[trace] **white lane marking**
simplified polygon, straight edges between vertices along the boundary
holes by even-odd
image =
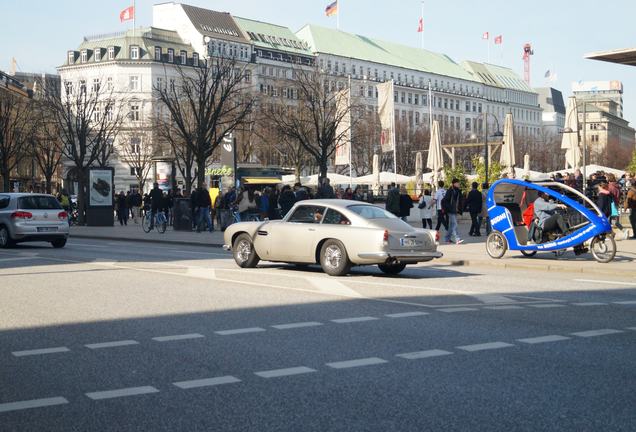
[[[449,313],[464,312],[471,311],[475,311],[479,310],[475,308],[461,307],[457,307],[455,308],[446,308],[436,309],[437,311]]]
[[[365,358],[345,361],[326,363],[327,366],[336,369],[341,369],[366,366],[388,363],[388,361],[377,357],[371,357],[369,358]]]
[[[399,354],[395,356],[410,360],[428,358],[433,357],[444,356],[453,354],[452,352],[436,349],[432,349],[434,350],[429,350]]]
[[[112,247],[111,246],[101,245],[92,244],[80,243],[68,243],[68,245],[75,247],[80,247],[95,248],[99,248],[112,249]]]
[[[68,400],[63,397],[50,397],[52,398],[47,398],[5,403],[0,404],[0,412],[7,412],[35,408],[51,406],[65,404],[69,404]]]
[[[43,355],[55,353],[68,352],[71,350],[64,346],[60,347],[57,347],[41,349],[27,350],[21,351],[17,351],[11,352],[15,357],[19,357],[37,355]]]
[[[354,317],[348,318],[334,319],[329,321],[340,324],[347,323],[351,323],[364,322],[369,321],[378,320],[378,318],[370,316],[363,316],[359,317]]]
[[[517,339],[517,341],[529,344],[533,344],[553,342],[562,341],[572,339],[569,337],[557,335],[549,335],[547,336],[535,337],[529,338]]]
[[[92,349],[97,349],[117,347],[133,345],[137,345],[140,343],[134,340],[133,340],[123,340],[119,341],[89,344],[85,344],[85,347]]]
[[[299,366],[301,367],[296,367],[281,369],[272,370],[255,372],[254,374],[263,378],[275,378],[294,375],[317,372],[315,369],[307,368],[309,367]]]
[[[591,283],[604,284],[619,285],[632,286],[636,287],[636,282],[627,282],[611,281],[603,280],[583,279],[574,279],[574,281],[580,282]]]
[[[171,335],[167,336],[153,337],[152,340],[159,342],[175,341],[193,339],[200,338],[204,338],[205,336],[201,334],[197,333],[193,333],[191,334]]]
[[[194,380],[175,382],[172,384],[182,389],[188,389],[204,387],[235,383],[241,382],[241,380],[233,376],[222,376],[218,377]]]
[[[476,344],[472,345],[458,346],[457,348],[465,351],[472,352],[486,350],[505,348],[515,346],[512,344],[501,342],[491,342],[489,343]]]
[[[402,318],[420,316],[428,315],[430,314],[426,312],[422,312],[417,311],[413,312],[407,312],[399,313],[385,314],[386,317],[391,318]]]
[[[230,258],[233,256],[230,252],[225,253],[213,252],[201,252],[191,251],[172,249],[160,249],[163,250],[173,252],[181,253],[185,253],[201,255],[207,255],[222,256]]]
[[[337,295],[349,297],[354,298],[359,298],[363,297],[362,295],[353,289],[346,286],[342,283],[332,278],[318,277],[304,277],[318,292],[326,294]]]
[[[539,308],[557,308],[564,307],[567,305],[559,304],[530,304],[532,305],[527,305],[528,307]]]
[[[150,386],[142,386],[140,387],[134,387],[112,390],[95,392],[85,393],[85,395],[91,399],[95,400],[99,400],[115,398],[133,396],[145,394],[156,393],[160,391],[154,387]]]
[[[227,335],[231,335],[244,334],[249,333],[262,332],[267,331],[263,328],[259,327],[253,327],[249,328],[233,329],[227,330],[215,331],[216,334],[224,336]]]
[[[636,327],[626,327],[626,329],[631,330],[632,330],[636,331]]]
[[[487,306],[482,309],[499,310],[512,310],[525,309],[521,306],[515,305],[503,305],[499,306]]]
[[[471,294],[470,296],[475,298],[480,301],[486,304],[514,303],[518,302],[502,295],[492,294]]]
[[[308,322],[301,322],[285,324],[272,325],[271,327],[281,330],[290,329],[309,327],[321,326],[324,324],[323,323],[312,321]]]
[[[609,335],[614,334],[621,333],[625,332],[623,330],[609,329],[600,329],[598,330],[593,330],[580,332],[570,333],[571,335],[581,337],[591,337]]]
[[[24,256],[20,257],[1,258],[0,261],[1,262],[7,262],[25,260],[31,260],[38,259],[38,257],[37,257]]]
[[[618,302],[613,302],[614,304],[625,305],[636,305],[636,301],[616,301]]]
[[[603,306],[608,305],[608,303],[598,302],[581,302],[577,303],[571,303],[571,305],[578,306],[586,307],[589,306]]]

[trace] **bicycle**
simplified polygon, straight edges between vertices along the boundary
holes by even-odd
[[[147,211],[142,221],[142,228],[145,233],[149,233],[155,227],[159,233],[165,233],[167,226],[167,218],[163,212],[159,211],[155,214],[154,224],[152,224],[152,211]]]

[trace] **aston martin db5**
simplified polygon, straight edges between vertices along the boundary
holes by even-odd
[[[242,268],[254,268],[260,260],[300,264],[319,264],[326,273],[333,276],[346,275],[353,265],[377,265],[381,271],[387,274],[398,274],[409,264],[428,261],[441,257],[442,253],[437,250],[438,237],[436,231],[415,228],[380,207],[357,201],[333,200],[306,200],[298,202],[281,220],[236,223],[229,226],[224,233],[224,249],[232,251],[235,262]]]

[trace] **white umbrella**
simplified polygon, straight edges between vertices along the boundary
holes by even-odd
[[[575,97],[569,97],[566,113],[565,129],[570,129],[570,131],[563,133],[561,148],[566,150],[565,157],[566,163],[564,168],[578,168],[581,160],[581,151],[579,146],[578,123],[578,114]]]
[[[438,176],[438,172],[443,168],[443,155],[442,151],[440,134],[439,129],[439,123],[436,119],[432,123],[432,127],[428,154],[427,159],[426,167],[432,170],[433,174],[432,182],[435,183]]]
[[[398,184],[406,184],[413,181],[413,177],[393,173],[389,172],[380,172],[378,176],[372,174],[364,176],[353,178],[353,184],[373,185],[376,182],[383,185],[389,184],[395,182]]]
[[[525,154],[524,156],[523,171],[524,174],[523,175],[524,177],[528,176],[528,175],[530,171],[530,158],[529,154]]]
[[[503,137],[503,142],[501,150],[500,161],[501,165],[508,168],[508,172],[512,174],[513,172],[512,168],[516,165],[515,157],[514,128],[513,117],[511,113],[507,113],[505,119]]]
[[[379,155],[375,154],[373,157],[372,174],[373,178],[372,185],[372,189],[374,194],[379,194],[380,186],[380,176],[379,159]]]
[[[335,173],[327,173],[327,177],[332,185],[343,185],[347,184],[348,186],[351,177]],[[315,174],[310,176],[303,178],[302,184],[310,186],[317,186],[319,179],[319,174]],[[355,178],[352,179],[355,180]]]
[[[416,156],[415,171],[416,193],[420,193],[422,189],[422,176],[423,172],[422,159],[422,153],[417,151]]]

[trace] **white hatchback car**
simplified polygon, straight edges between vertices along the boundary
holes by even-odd
[[[6,248],[20,242],[41,241],[50,242],[54,248],[64,247],[69,235],[69,225],[67,212],[63,210],[57,199],[53,195],[26,193],[0,193],[0,248]]]

